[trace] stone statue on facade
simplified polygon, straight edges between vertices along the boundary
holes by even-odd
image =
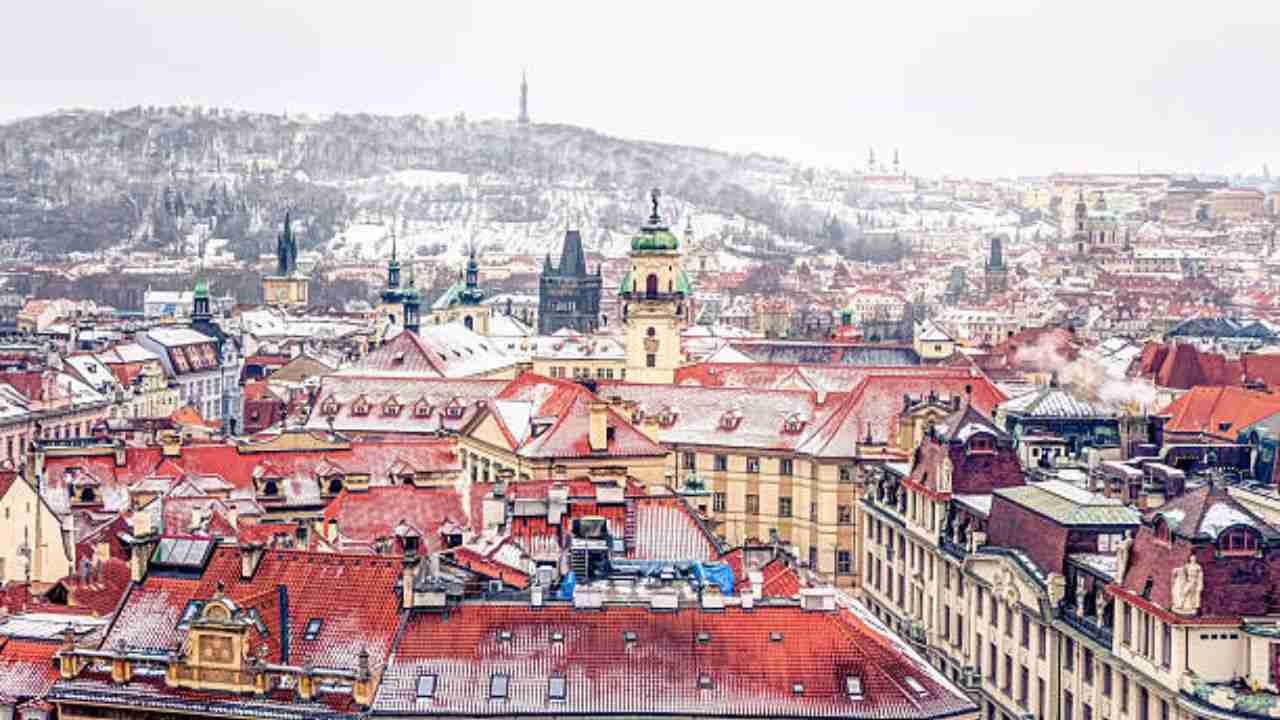
[[[1194,615],[1199,612],[1201,605],[1201,597],[1203,589],[1203,571],[1195,557],[1191,556],[1184,565],[1174,569],[1172,576],[1171,611],[1184,615]]]

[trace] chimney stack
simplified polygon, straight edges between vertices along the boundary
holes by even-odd
[[[608,403],[597,400],[593,400],[590,404],[590,418],[589,441],[591,452],[606,452],[608,448]]]
[[[240,546],[241,558],[241,578],[246,581],[252,579],[262,560],[265,554],[265,548],[263,544],[259,543],[245,543]]]

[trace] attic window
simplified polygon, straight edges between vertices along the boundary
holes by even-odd
[[[927,691],[917,678],[910,676],[905,676],[904,682],[912,692],[918,697],[923,697],[927,695]]]
[[[1250,555],[1256,553],[1259,544],[1256,533],[1250,528],[1240,526],[1227,529],[1219,536],[1218,543],[1219,552],[1225,555]]]
[[[775,631],[774,632],[770,632],[768,638],[769,642],[776,643],[783,641],[783,633]]]
[[[418,700],[432,699],[436,690],[438,676],[435,674],[418,675],[416,686],[416,695]]]
[[[709,632],[702,631],[698,633],[696,637],[698,644],[708,644],[711,640],[711,636]]]
[[[324,402],[321,407],[321,414],[325,416],[336,416],[341,408],[340,404],[330,398]]]
[[[714,686],[710,675],[704,674],[698,675],[697,685],[699,689],[713,689]]]
[[[721,416],[719,424],[722,430],[733,430],[737,428],[741,422],[742,418],[742,413],[737,409],[727,411]]]
[[[370,408],[368,401],[363,398],[359,398],[353,403],[351,411],[353,415],[360,416],[365,416],[369,414]]]
[[[414,412],[415,417],[424,418],[429,417],[432,411],[432,407],[429,402],[421,401],[415,405]]]
[[[496,673],[491,676],[489,691],[489,699],[493,701],[504,701],[507,699],[510,676],[504,673]]]
[[[386,417],[395,417],[399,415],[403,407],[393,398],[388,400],[383,406],[383,415]]]
[[[321,629],[322,628],[323,620],[319,618],[313,618],[309,620],[304,633],[303,639],[307,641],[312,641],[316,640]]]
[[[1221,421],[1218,425],[1218,430],[1221,432],[1226,432],[1231,428],[1232,424],[1230,421]]]
[[[847,675],[845,678],[846,693],[850,700],[858,701],[865,698],[862,680],[860,676],[854,675]]]
[[[548,701],[553,702],[565,702],[567,694],[566,678],[562,676],[550,676],[548,683]]]
[[[793,413],[784,420],[783,430],[787,433],[798,433],[803,430],[805,423],[804,418],[797,413]]]

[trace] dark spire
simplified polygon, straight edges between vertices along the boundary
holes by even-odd
[[[520,89],[520,97],[518,123],[525,126],[529,123],[528,106],[528,93],[527,76],[526,72],[522,70],[522,79]]]
[[[400,274],[401,266],[397,258],[397,249],[394,222],[391,232],[392,247],[390,259],[387,268],[387,290],[394,290],[398,289],[400,284]]]
[[[579,277],[586,275],[585,255],[579,231],[575,230],[566,231],[558,270],[558,274],[562,276]]]
[[[661,194],[660,189],[655,187],[651,191],[650,195],[652,207],[652,211],[648,221],[651,226],[661,226],[661,218],[659,210],[659,201]]]
[[[282,231],[278,237],[277,249],[278,269],[277,276],[288,276],[296,270],[296,263],[298,250],[296,241],[291,228],[291,210],[287,210]]]

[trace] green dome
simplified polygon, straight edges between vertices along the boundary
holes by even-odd
[[[631,240],[631,251],[674,251],[678,249],[678,239],[664,226],[645,225]]]

